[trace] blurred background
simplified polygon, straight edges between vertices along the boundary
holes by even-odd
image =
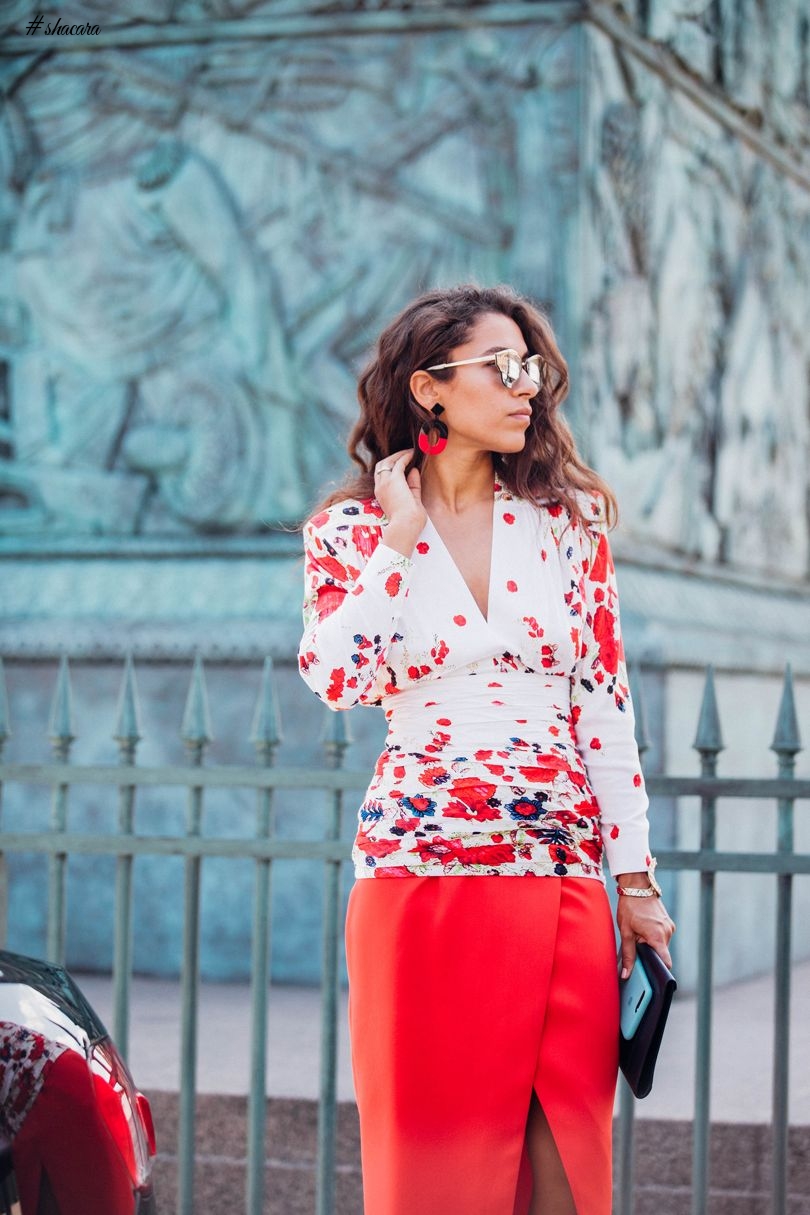
[[[447,0],[125,0],[51,5],[44,19],[98,24],[91,36],[25,33],[38,5],[8,0],[1,9],[0,234],[0,633],[12,727],[3,756],[9,762],[46,762],[57,659],[72,659],[74,764],[115,763],[116,705],[126,653],[134,655],[142,712],[139,764],[185,763],[180,728],[194,654],[204,658],[214,738],[207,763],[253,764],[250,724],[264,656],[273,655],[284,730],[277,763],[320,763],[322,712],[296,675],[303,565],[296,525],[345,470],[357,375],[381,327],[419,290],[464,281],[509,283],[547,307],[571,369],[572,393],[563,406],[582,453],[618,493],[622,521],[614,534],[625,643],[646,719],[646,771],[697,774],[695,736],[707,662],[713,664],[727,776],[775,776],[772,741],[786,662],[791,664],[800,721],[810,720],[810,21],[807,0],[632,0],[584,5],[566,0],[452,3]],[[244,980],[250,971],[251,862],[210,859],[203,874],[202,976]],[[718,875],[718,982],[757,974],[772,966],[774,882],[766,876]],[[322,862],[278,863],[273,886],[273,978],[318,982]],[[149,856],[135,864],[134,970],[170,977],[181,965],[182,861]],[[112,858],[77,855],[70,860],[67,895],[67,962],[82,969],[107,970],[112,957]],[[46,936],[45,857],[15,852],[7,863],[10,947],[40,953]],[[695,986],[697,873],[666,874],[682,988]],[[718,846],[771,851],[775,819],[760,801],[719,802]],[[698,800],[655,798],[652,816],[656,847],[697,847]],[[203,831],[226,836],[253,831],[255,794],[234,788],[207,796]],[[321,838],[326,795],[278,791],[276,832]],[[49,790],[9,784],[2,809],[5,830],[46,829]],[[147,788],[138,793],[138,829],[183,832],[185,795]],[[72,789],[69,821],[75,830],[113,831],[116,807],[103,787]],[[369,767],[379,750],[384,724],[361,710],[352,714],[352,767]],[[797,884],[797,923],[810,916],[807,882]],[[810,848],[810,828],[798,818],[796,850]],[[794,953],[810,957],[810,936],[796,933]],[[349,797],[343,835],[354,832]]]

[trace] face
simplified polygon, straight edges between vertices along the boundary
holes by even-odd
[[[452,379],[446,382],[418,372],[419,401],[430,409],[437,401],[445,408],[441,418],[448,427],[448,446],[508,454],[522,450],[532,414],[531,400],[538,390],[523,367],[511,388],[504,386],[499,370],[493,362],[454,367]],[[522,358],[536,352],[528,350],[523,334],[515,321],[500,313],[485,313],[477,319],[467,341],[450,352],[446,362],[476,358],[508,348],[515,349]]]

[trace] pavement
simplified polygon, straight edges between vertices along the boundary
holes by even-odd
[[[716,988],[713,999],[711,1117],[713,1122],[768,1124],[771,1120],[773,1040],[773,977],[768,975]],[[311,987],[272,985],[269,998],[267,1095],[272,1097],[318,1099],[320,1044],[320,989]],[[248,985],[203,983],[200,990],[198,1092],[223,1095],[245,1095],[249,1090],[250,994]],[[179,1087],[180,1025],[180,987],[177,981],[135,977],[132,987],[129,1063],[137,1083],[145,1092],[175,1092]],[[651,1095],[636,1104],[639,1118],[691,1120],[694,1108],[696,999],[678,992],[673,1003]],[[810,1124],[810,963],[795,964],[792,973],[789,1121],[794,1126]],[[341,992],[338,1043],[337,1100],[354,1101],[346,1007],[346,991]],[[75,975],[89,1000],[108,1027],[112,1022],[112,986],[109,977]]]

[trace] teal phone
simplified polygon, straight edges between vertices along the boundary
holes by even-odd
[[[637,1030],[652,997],[653,990],[641,960],[637,954],[633,968],[627,979],[620,982],[620,1026],[622,1036],[627,1040],[631,1039]]]

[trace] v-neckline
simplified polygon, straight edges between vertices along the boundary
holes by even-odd
[[[486,615],[483,614],[466,580],[437,528],[426,510],[427,525],[443,549],[448,562],[464,590],[478,617],[486,627],[491,627],[493,602],[493,577],[496,545],[495,540],[497,509],[501,488],[496,482],[493,489],[490,555],[487,586],[487,598]]]

